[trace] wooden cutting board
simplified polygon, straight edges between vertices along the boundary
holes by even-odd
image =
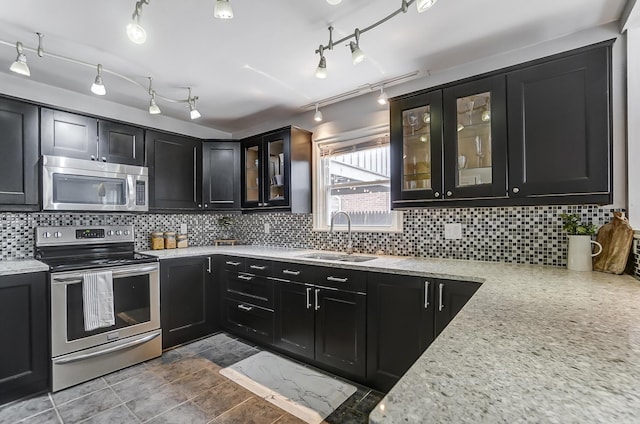
[[[612,221],[602,226],[598,231],[596,241],[602,245],[602,253],[593,258],[593,270],[616,274],[621,274],[624,272],[631,248],[634,235],[634,230],[630,226],[624,212],[614,212],[614,217]]]

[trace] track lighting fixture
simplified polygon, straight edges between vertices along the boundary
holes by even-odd
[[[23,44],[20,42],[16,42],[16,49],[18,54],[16,59],[10,67],[10,71],[26,76],[30,77],[30,70],[28,66],[26,56],[23,51]]]
[[[92,86],[91,85],[91,90],[94,94],[99,95],[101,96],[106,95],[106,89],[103,83],[102,76],[101,77],[102,68],[103,68],[101,64],[97,64],[97,74],[95,78],[95,80]]]
[[[152,78],[148,77],[149,81],[148,92],[150,96],[151,96],[149,105],[149,109],[148,109],[150,114],[159,114],[162,112],[161,111],[156,102],[156,93],[154,89],[153,91],[152,84]]]
[[[132,15],[132,21],[127,25],[126,29],[128,37],[133,43],[139,44],[143,44],[146,40],[146,32],[140,24],[140,20],[142,11],[143,4],[149,4],[149,0],[140,0],[136,2],[134,12]]]
[[[360,63],[365,59],[365,55],[360,48],[359,45],[360,30],[356,28],[354,35],[355,35],[355,42],[353,41],[350,42],[349,45],[351,51],[353,64],[356,65]]]
[[[214,17],[220,19],[232,19],[234,16],[232,8],[228,0],[216,0],[214,11]]]
[[[388,104],[388,96],[386,92],[384,90],[384,85],[381,85],[380,94],[377,100],[380,105],[384,105]]]
[[[416,3],[417,9],[419,13],[425,12],[427,10],[433,6],[437,1],[438,0],[417,0]]]
[[[327,3],[331,5],[337,5],[341,3],[343,1],[341,0],[327,0]]]
[[[325,56],[321,56],[318,66],[315,73],[315,76],[320,79],[326,79],[327,75],[326,62]]]
[[[189,90],[188,100],[190,111],[190,119],[194,120],[199,118],[202,116],[199,112],[196,107],[196,102],[198,98],[198,96],[192,96],[191,93],[191,89],[189,86],[188,90]]]
[[[318,109],[319,105],[317,102],[316,104],[314,116],[314,121],[319,122],[323,121],[323,117],[322,112]]]

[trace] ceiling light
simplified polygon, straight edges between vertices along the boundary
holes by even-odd
[[[132,21],[127,25],[126,29],[128,37],[133,43],[139,44],[143,44],[146,40],[146,32],[140,24],[140,19],[142,11],[142,4],[149,4],[149,0],[141,0],[136,2],[135,8],[132,17]]]
[[[384,85],[381,85],[381,92],[377,100],[379,104],[384,105],[388,104],[388,96],[386,92],[384,90]]]
[[[102,65],[98,63],[97,68],[97,76],[96,74],[95,80],[92,86],[91,85],[91,90],[94,94],[99,95],[101,96],[106,95],[106,89],[103,83],[102,76],[101,77]]]
[[[350,42],[349,45],[352,55],[352,61],[355,66],[365,59],[365,55],[359,47],[359,37],[360,33],[359,29],[355,29],[355,42],[353,41]]]
[[[317,102],[316,104],[314,116],[314,121],[319,122],[323,121],[323,117],[322,112],[318,109],[319,105]]]
[[[427,10],[433,6],[437,1],[438,0],[417,0],[416,3],[418,12],[421,13]]]
[[[155,97],[155,92],[156,91],[152,92],[150,102],[149,109],[149,113],[152,114],[159,114],[162,112],[161,111],[156,102]]]
[[[17,52],[18,54],[16,59],[10,67],[10,70],[21,75],[30,76],[30,70],[27,64],[27,60],[26,56],[23,52],[23,46],[21,42],[17,42],[16,45]]]
[[[201,117],[201,115],[197,109],[196,106],[196,102],[198,98],[198,96],[192,96],[191,93],[191,89],[189,86],[188,91],[189,89],[188,101],[190,109],[190,118],[193,120],[197,119]]]
[[[343,1],[341,0],[327,0],[327,3],[331,5],[337,5],[341,3]]]
[[[214,17],[220,19],[231,19],[234,17],[232,8],[228,0],[216,0],[214,11]]]
[[[315,73],[315,76],[320,79],[326,79],[327,75],[326,62],[325,56],[321,56],[318,66]]]

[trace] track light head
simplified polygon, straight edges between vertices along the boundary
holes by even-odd
[[[384,91],[384,87],[382,84],[380,95],[379,95],[377,100],[380,105],[384,105],[388,104],[388,97],[387,93]]]
[[[214,17],[220,19],[232,19],[234,16],[232,8],[228,0],[216,0],[214,11]]]
[[[94,82],[91,87],[91,90],[94,94],[102,96],[106,95],[106,89],[103,83],[102,76],[101,77],[102,65],[98,63],[97,70],[97,74],[95,78]]]
[[[149,113],[153,115],[154,114],[159,114],[162,112],[161,111],[156,102],[155,97],[156,96],[155,91],[151,91],[151,97],[149,107]]]
[[[146,32],[142,26],[135,20],[128,24],[126,29],[128,37],[133,43],[137,44],[141,44],[145,43],[146,39]]]
[[[341,3],[343,1],[341,0],[327,0],[327,3],[331,5],[337,5]]]
[[[190,119],[193,120],[197,119],[201,117],[201,115],[197,109],[196,106],[196,102],[198,98],[198,96],[192,96],[191,93],[191,89],[189,86],[188,91],[189,89],[189,95],[188,100],[190,111]]]
[[[30,70],[28,66],[26,56],[23,51],[23,46],[21,42],[16,43],[17,56],[16,60],[12,64],[10,67],[10,71],[26,76],[30,77]]]
[[[359,47],[360,30],[357,27],[355,30],[355,41],[350,41],[349,45],[352,55],[352,61],[355,66],[360,63],[365,59],[365,55]]]
[[[315,76],[320,79],[326,79],[327,75],[326,62],[325,56],[321,56],[318,66],[315,73]]]
[[[425,12],[427,10],[433,6],[437,1],[438,0],[417,0],[416,3],[417,9],[419,13]]]
[[[320,104],[316,103],[315,113],[314,114],[314,118],[313,116],[314,121],[319,122],[323,121],[323,117],[322,112],[318,109],[319,105]]]

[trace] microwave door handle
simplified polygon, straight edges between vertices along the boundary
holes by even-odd
[[[105,186],[103,182],[101,182],[98,187],[98,197],[104,198],[105,196],[106,198],[106,191]]]

